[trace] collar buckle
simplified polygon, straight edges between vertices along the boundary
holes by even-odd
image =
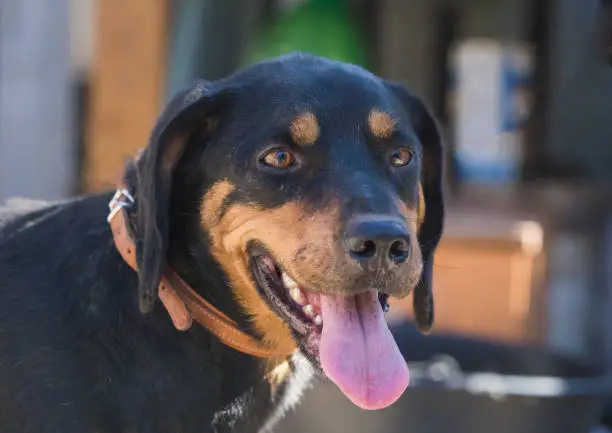
[[[111,221],[115,216],[118,212],[125,208],[130,208],[135,205],[135,200],[127,188],[117,189],[108,205],[109,209],[109,213],[107,217],[107,222],[111,223]]]

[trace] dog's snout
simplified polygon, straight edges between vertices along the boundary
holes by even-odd
[[[345,243],[349,255],[361,263],[372,267],[376,269],[387,268],[406,262],[410,254],[410,235],[405,224],[402,219],[376,216],[361,216],[352,218],[348,223],[345,235]]]

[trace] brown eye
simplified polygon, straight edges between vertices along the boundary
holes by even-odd
[[[412,161],[413,157],[413,152],[408,148],[404,147],[400,147],[392,150],[389,154],[389,160],[390,164],[394,167],[402,167],[408,165]]]
[[[273,168],[282,169],[288,169],[294,167],[296,164],[296,159],[295,155],[291,152],[286,150],[275,149],[265,154],[262,158],[262,162],[266,165]]]

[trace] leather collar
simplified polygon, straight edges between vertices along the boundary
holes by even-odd
[[[185,330],[189,328],[193,319],[219,339],[224,344],[243,353],[266,359],[290,356],[291,353],[270,348],[261,341],[239,329],[238,324],[203,298],[190,287],[169,265],[165,267],[158,289],[158,295],[171,318],[175,327],[180,330]],[[113,234],[115,246],[125,262],[138,273],[136,258],[136,248],[129,229],[129,217],[126,211],[135,205],[135,201],[127,188],[122,185],[116,192],[109,204],[109,213],[107,219]]]

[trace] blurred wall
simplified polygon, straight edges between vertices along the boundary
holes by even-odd
[[[597,20],[600,13],[600,0],[553,0],[551,9],[552,19],[550,37],[551,64],[550,69],[549,93],[551,99],[548,126],[547,152],[560,161],[576,165],[587,172],[591,178],[608,182],[612,182],[612,171],[609,166],[612,160],[612,67],[605,63],[599,49],[597,38]]]
[[[427,100],[432,101],[436,85],[434,68],[435,44],[434,32],[436,28],[432,24],[439,1],[405,0],[387,0],[381,3],[377,26],[379,30],[377,50],[380,50],[380,74],[388,78],[409,84],[412,90]],[[411,20],[410,24],[405,23],[408,16]]]
[[[182,0],[172,2],[172,17],[168,48],[168,55],[166,97],[168,98],[197,78],[216,80],[230,74],[240,66],[244,49],[252,35],[257,33],[255,29],[262,20],[262,0],[225,0],[221,2],[213,0]]]
[[[381,51],[380,68],[382,74],[393,79],[402,80],[410,84],[411,88],[428,99],[432,97],[440,83],[436,81],[435,60],[439,29],[437,15],[443,7],[458,7],[458,21],[457,38],[478,37],[505,38],[515,40],[525,40],[527,36],[530,13],[529,0],[463,0],[459,2],[452,0],[385,0],[378,3],[380,10],[378,22],[379,33],[379,42],[377,49]]]
[[[76,160],[72,137],[71,104],[70,45],[69,8],[68,0],[0,0],[0,202],[11,196],[19,195],[43,199],[56,199],[70,195],[73,191]]]
[[[69,0],[70,14],[70,60],[73,73],[78,79],[85,79],[87,74],[90,72],[94,54],[94,37],[96,10],[96,0]]]

